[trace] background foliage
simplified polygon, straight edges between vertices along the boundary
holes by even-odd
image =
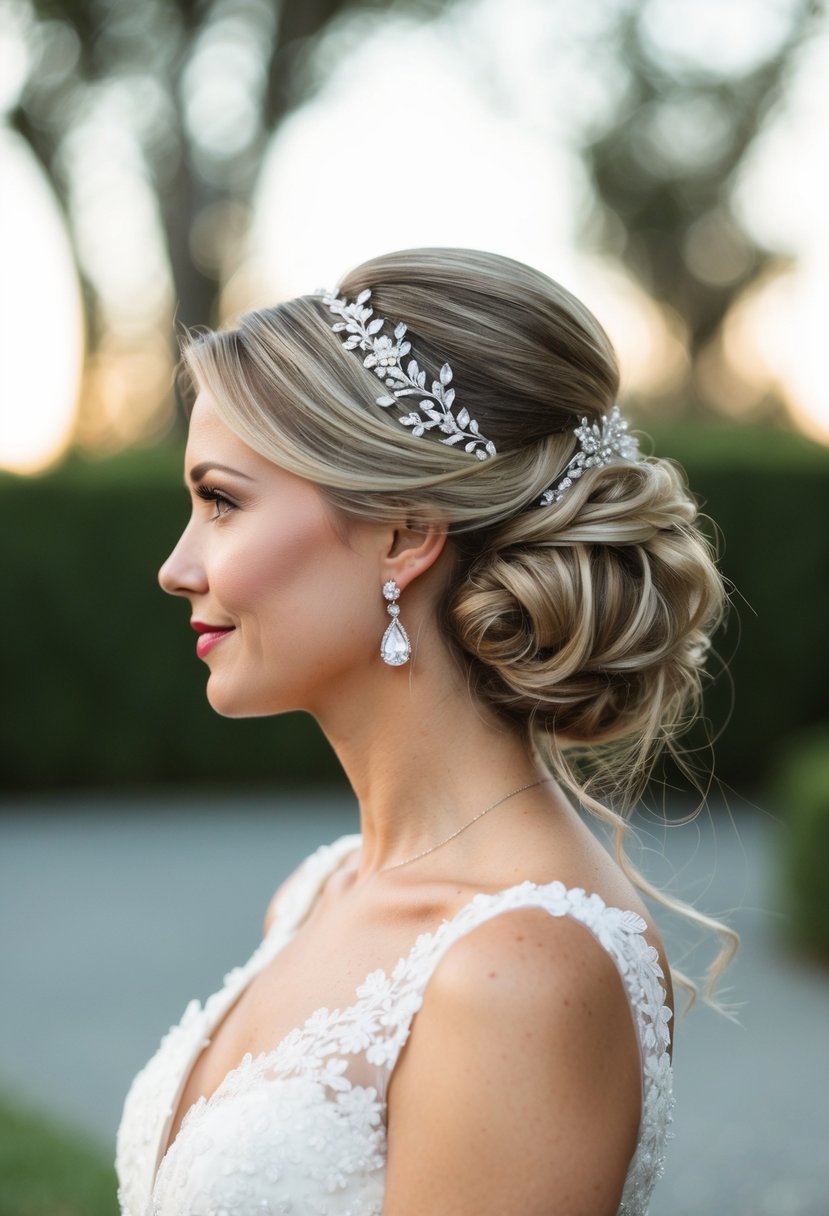
[[[15,1097],[2,1095],[0,1099],[0,1216],[117,1216],[116,1181],[112,1164],[100,1147],[88,1137],[19,1104]]]
[[[60,208],[83,296],[89,356],[75,437],[87,446],[116,448],[143,434],[161,434],[173,415],[168,373],[175,358],[174,325],[216,325],[228,308],[225,289],[257,254],[250,246],[255,206],[268,151],[296,108],[324,94],[329,80],[379,28],[434,28],[451,57],[452,78],[475,81],[496,122],[511,112],[554,144],[565,143],[579,155],[585,194],[575,224],[581,246],[616,261],[653,302],[686,356],[662,395],[674,414],[705,416],[730,406],[721,384],[730,364],[720,345],[726,316],[750,287],[788,263],[788,250],[768,247],[747,226],[733,195],[765,120],[785,93],[800,53],[826,16],[822,0],[787,0],[770,21],[762,0],[746,0],[746,22],[772,29],[751,55],[713,56],[692,37],[676,40],[670,0],[616,0],[575,8],[564,0],[543,0],[527,8],[538,53],[517,66],[502,44],[483,35],[470,0],[156,0],[80,3],[76,0],[8,0],[8,20],[26,52],[20,86],[8,109],[8,123],[36,158]],[[766,419],[783,410],[773,386],[753,406]],[[148,275],[119,266],[132,246],[142,249]],[[376,103],[366,82],[365,113]]]
[[[0,559],[9,615],[0,656],[0,678],[11,709],[0,745],[0,766],[6,788],[184,782],[337,781],[339,767],[314,722],[303,713],[265,720],[232,721],[220,718],[205,704],[205,670],[196,658],[185,604],[172,602],[158,590],[155,572],[175,541],[188,513],[178,452],[168,448],[130,453],[98,462],[74,460],[41,479],[0,479],[0,508],[7,525],[0,535]],[[820,720],[825,712],[825,689],[813,662],[823,648],[829,580],[829,451],[787,433],[723,426],[653,431],[657,451],[675,454],[686,466],[692,487],[722,532],[722,569],[735,586],[733,613],[718,645],[734,679],[734,706],[730,678],[719,678],[705,700],[713,731],[725,730],[716,746],[716,774],[745,792],[759,788],[768,776],[786,733]]]
[[[783,869],[781,874],[785,905],[789,914],[788,927],[793,939],[813,954],[829,963],[829,906],[826,899],[826,876],[829,859],[829,720],[795,737],[782,753],[774,787],[776,802],[785,812],[789,827],[787,835]]]

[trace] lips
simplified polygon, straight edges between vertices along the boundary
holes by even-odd
[[[225,627],[194,620],[191,623],[192,628],[200,635],[197,642],[197,653],[199,657],[203,658],[230,633],[234,632],[235,627]]]

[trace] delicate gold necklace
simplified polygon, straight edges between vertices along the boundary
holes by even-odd
[[[382,867],[378,872],[394,869],[410,864],[435,851],[459,835],[490,811],[527,789],[533,788],[552,778],[547,778],[523,785],[498,799],[486,807],[469,821],[439,843],[401,862]]]

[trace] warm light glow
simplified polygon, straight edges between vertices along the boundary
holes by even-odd
[[[582,259],[579,265],[578,294],[600,320],[614,346],[621,370],[622,395],[635,394],[637,401],[646,405],[650,399],[660,401],[686,379],[689,369],[686,327],[678,315],[659,306],[622,270],[603,261]]]
[[[8,131],[0,131],[3,188],[0,192],[0,264],[3,278],[0,293],[0,467],[20,473],[34,473],[54,462],[64,449],[74,419],[82,367],[84,342],[81,302],[67,237],[47,184],[23,142]]]
[[[596,116],[620,103],[625,75],[600,35],[607,17],[601,5],[559,6],[551,23],[549,0],[467,0],[423,24],[393,16],[366,21],[359,37],[326,36],[321,49],[323,88],[282,125],[263,165],[252,237],[222,294],[224,316],[334,283],[351,266],[382,251],[419,245],[461,245],[493,250],[537,266],[581,297],[606,328],[621,360],[623,392],[658,402],[688,376],[687,341],[683,319],[658,307],[620,268],[578,252],[578,219],[592,204],[575,146]],[[829,305],[829,237],[825,219],[826,173],[823,147],[829,65],[829,29],[824,25],[793,72],[786,103],[775,110],[745,165],[736,198],[741,220],[759,240],[791,254],[794,269],[776,269],[740,299],[699,363],[703,383],[725,410],[745,415],[771,391],[783,396],[799,429],[829,443],[829,383],[822,358]],[[81,441],[102,448],[162,430],[168,415],[173,295],[155,197],[141,160],[131,91],[116,81],[102,91],[63,151],[72,170],[74,227],[87,272],[99,292],[109,333],[88,370]],[[0,466],[34,472],[58,458],[73,427],[83,353],[82,316],[75,269],[58,211],[41,174],[21,139],[0,131]],[[652,0],[647,31],[667,63],[746,67],[776,40],[788,0],[746,25],[744,0]],[[205,212],[190,237],[198,264],[214,270],[227,252],[221,241],[234,220],[223,203]],[[217,61],[209,38],[187,79],[187,114],[201,130],[219,95],[204,85]],[[709,281],[735,274],[703,222],[688,243],[694,265]],[[6,105],[23,79],[22,35],[0,39],[0,62],[9,68]],[[219,137],[232,143],[240,133],[238,105]],[[141,114],[155,122],[151,94]],[[232,71],[227,89],[243,79]]]
[[[825,257],[822,263],[815,261],[803,269],[792,284],[789,296],[777,319],[778,328],[783,327],[786,339],[782,362],[780,386],[796,424],[810,437],[829,444],[829,381],[825,353],[825,337],[826,319],[829,315],[829,257]],[[820,332],[816,323],[819,318],[823,319]],[[825,252],[829,254],[829,244]]]
[[[257,294],[272,301],[331,285],[351,267],[379,253],[423,245],[452,245],[488,249],[534,264],[564,282],[573,279],[574,156],[563,146],[495,115],[455,67],[451,49],[428,26],[405,33],[406,89],[399,89],[401,31],[391,30],[352,50],[347,69],[332,77],[319,97],[288,119],[273,144],[261,178],[252,243],[260,278]],[[367,155],[361,154],[354,139],[343,137],[352,122],[358,123],[366,94],[372,97]]]
[[[731,330],[738,331],[745,354],[741,368],[751,381],[764,371],[785,402],[796,426],[815,440],[829,443],[829,381],[825,357],[827,318],[829,314],[829,233],[826,222],[826,201],[829,178],[826,155],[821,154],[826,142],[826,117],[829,112],[829,25],[824,21],[820,33],[805,45],[785,98],[759,137],[742,170],[736,198],[741,218],[754,236],[769,247],[790,253],[792,267],[779,267],[738,303]]]
[[[792,271],[770,276],[741,299],[728,318],[724,333],[724,344],[727,355],[745,383],[761,389],[774,388],[783,398],[798,428],[817,441],[829,444],[829,377],[827,373],[824,342],[816,332],[815,319],[829,316],[829,262],[823,270],[819,262],[810,263],[798,273]]]
[[[171,387],[172,354],[168,343],[160,333],[145,333],[139,343],[122,343],[113,333],[104,339],[88,362],[84,379],[85,408],[78,422],[76,437],[81,447],[101,453],[120,450],[137,442],[149,441],[166,433],[170,425],[170,413],[162,407],[169,398]]]
[[[457,245],[496,251],[536,266],[574,292],[595,312],[611,338],[620,360],[624,390],[645,397],[665,392],[685,376],[688,362],[682,320],[666,315],[620,268],[576,252],[575,215],[591,201],[577,156],[562,144],[494,117],[489,104],[454,70],[451,54],[428,29],[407,33],[410,55],[407,90],[400,94],[390,34],[380,35],[355,55],[348,72],[332,78],[321,96],[287,121],[273,147],[261,178],[249,259],[229,283],[222,298],[226,316],[332,284],[350,267],[381,252],[422,245]],[[393,150],[406,130],[406,164],[424,167],[412,186],[389,192],[379,189],[349,141],[340,138],[344,116],[359,109],[359,92],[368,88],[377,101],[372,114],[372,145]],[[451,163],[441,163],[439,148],[452,147]],[[440,92],[431,87],[436,76],[442,80]]]
[[[490,107],[453,69],[451,55],[428,29],[407,35],[411,53],[405,93],[398,90],[394,55],[385,35],[376,37],[314,103],[303,108],[287,122],[272,149],[261,180],[250,259],[224,291],[225,316],[334,283],[348,268],[380,252],[421,245],[459,245],[498,252],[535,265],[578,295],[596,314],[612,340],[621,364],[623,391],[647,400],[665,393],[686,376],[688,360],[683,322],[658,307],[626,273],[604,261],[576,252],[575,215],[591,201],[578,158],[562,144],[494,117]],[[424,166],[421,183],[386,196],[367,175],[350,142],[340,139],[343,116],[359,108],[359,91],[368,87],[375,98],[394,98],[394,105],[376,104],[372,119],[372,145],[392,149],[406,130],[406,164]],[[437,152],[448,140],[452,148],[451,164],[442,165]],[[440,92],[429,86],[437,74],[442,80]]]
[[[350,51],[347,67],[332,72],[321,94],[287,121],[273,147],[261,178],[250,256],[228,286],[223,301],[227,315],[334,283],[349,267],[380,252],[422,244],[454,244],[491,249],[533,264],[575,292],[595,313],[612,339],[621,365],[623,393],[634,394],[643,405],[660,402],[689,375],[687,332],[681,317],[658,306],[620,267],[576,252],[575,215],[590,203],[578,157],[536,123],[516,121],[542,109],[548,87],[528,61],[517,85],[511,119],[498,118],[485,94],[459,69],[453,46],[428,27],[404,32],[383,29]],[[803,263],[796,272],[799,324],[792,328],[792,317],[778,317],[771,334],[755,315],[743,299],[704,359],[701,372],[725,410],[746,413],[768,390],[776,389],[788,403],[794,423],[815,438],[827,438],[821,418],[823,382],[801,348],[819,351],[828,301],[821,301],[818,238],[806,240],[802,214]],[[751,184],[740,204],[746,221],[762,228],[764,213],[780,198],[781,231],[773,234],[772,244],[793,243],[791,199],[799,176],[824,172],[805,151],[813,138],[820,108],[815,82],[828,80],[829,35],[825,32],[813,42],[792,107],[778,116],[751,163]],[[406,169],[395,188],[385,188],[343,133],[368,94],[373,98],[370,143],[379,161],[404,147]],[[474,7],[481,25],[491,22],[490,36],[512,56],[532,56],[527,33],[540,10],[534,0],[517,5],[526,14],[520,48],[509,45],[501,6],[484,0]],[[771,16],[738,51],[746,61],[760,57],[778,34]],[[726,6],[707,6],[708,21],[729,23],[742,11],[738,0]],[[823,189],[814,182],[812,210],[821,220],[810,228],[824,236]],[[397,80],[398,44],[406,37],[407,89],[401,92]],[[787,171],[778,173],[777,129],[787,144]],[[763,349],[776,365],[757,382]],[[673,37],[670,21],[651,30],[660,40]],[[677,42],[676,57],[692,53]],[[743,355],[734,355],[736,330]],[[793,334],[783,355],[784,334]]]

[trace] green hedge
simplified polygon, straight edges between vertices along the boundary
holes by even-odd
[[[651,429],[658,452],[675,455],[687,469],[690,485],[716,526],[721,569],[732,584],[732,609],[725,629],[719,633],[714,646],[728,667],[706,692],[705,708],[713,733],[720,735],[715,745],[716,774],[745,793],[761,791],[769,785],[784,740],[793,732],[826,718],[826,689],[822,675],[829,598],[829,450],[793,434],[737,426]],[[703,745],[699,729],[690,735],[688,742]],[[704,750],[700,763],[710,762]]]
[[[156,584],[157,567],[173,546],[188,513],[179,453],[160,448],[94,463],[75,459],[48,476],[32,479],[0,477],[0,567],[5,621],[0,646],[0,684],[5,699],[0,760],[5,788],[188,781],[337,781],[339,766],[307,714],[255,721],[228,721],[212,713],[204,697],[205,674],[186,628],[187,608],[162,594]],[[829,452],[790,434],[721,426],[657,432],[655,448],[685,462],[692,486],[725,535],[722,569],[737,586],[736,610],[717,647],[729,657],[736,692],[733,714],[717,747],[717,774],[745,791],[756,788],[768,774],[780,737],[823,716],[826,690],[814,674],[829,612]],[[730,682],[721,678],[705,702],[715,730],[723,726],[730,712]]]
[[[784,905],[789,913],[794,934],[800,944],[829,961],[829,902],[827,898],[827,869],[829,865],[829,723],[797,738],[784,751],[777,774],[775,804],[785,819],[783,880],[785,884]]]
[[[116,1176],[111,1162],[100,1148],[88,1138],[18,1104],[9,1097],[1,1097],[0,1102],[0,1216],[118,1216]]]
[[[75,462],[39,479],[0,479],[0,508],[7,523],[0,534],[0,568],[8,575],[3,589],[5,642],[0,647],[0,685],[5,691],[0,767],[5,788],[139,784],[146,782],[269,780],[336,780],[340,768],[310,716],[297,714],[269,720],[237,721],[220,718],[206,705],[206,669],[195,657],[194,637],[187,627],[189,608],[184,601],[174,602],[158,588],[157,569],[174,544],[190,510],[181,479],[181,456],[161,450],[90,464]]]

